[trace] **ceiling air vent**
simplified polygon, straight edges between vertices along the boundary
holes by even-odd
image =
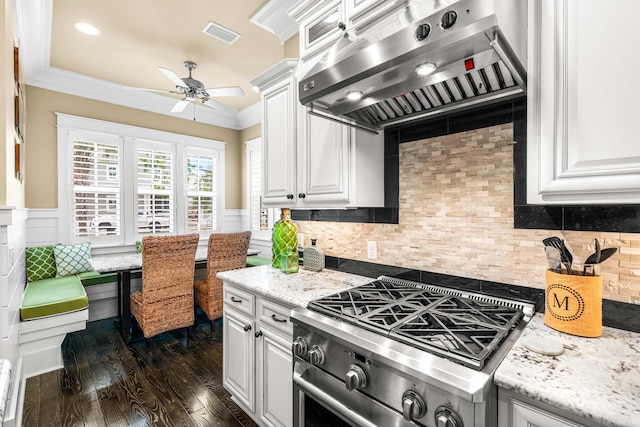
[[[234,32],[216,23],[210,21],[205,27],[202,32],[229,44],[233,44],[240,36],[240,34]]]

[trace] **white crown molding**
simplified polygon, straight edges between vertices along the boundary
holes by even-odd
[[[253,104],[238,112],[236,116],[240,129],[245,129],[255,125],[261,123],[262,113],[262,106],[261,102],[257,102]]]
[[[259,122],[261,114],[258,106],[252,105],[235,114],[218,111],[203,105],[190,106],[178,114],[169,112],[175,103],[175,99],[152,93],[131,90],[114,83],[49,66],[50,53],[53,0],[36,0],[22,1],[16,0],[16,12],[18,24],[18,33],[23,59],[23,68],[27,85],[132,108],[138,109],[182,119],[199,122],[236,130],[244,129]]]
[[[261,74],[250,81],[253,87],[257,87],[260,93],[270,86],[293,74],[298,63],[298,59],[292,58],[285,58]]]
[[[298,25],[295,20],[285,12],[296,4],[297,0],[270,0],[265,4],[256,12],[250,18],[250,22],[274,34],[279,37],[281,44],[283,44],[292,37],[298,33]]]

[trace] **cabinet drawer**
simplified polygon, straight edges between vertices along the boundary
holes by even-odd
[[[250,293],[224,283],[223,288],[223,298],[224,306],[227,308],[239,311],[248,315],[249,316],[254,317],[255,311],[254,312],[255,300],[254,296]]]
[[[290,317],[291,308],[280,305],[260,298],[257,305],[257,317],[262,325],[269,325],[270,327],[282,332],[288,336],[286,337],[292,337],[293,332]]]

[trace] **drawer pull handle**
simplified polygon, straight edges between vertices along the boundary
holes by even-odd
[[[232,295],[231,300],[232,302],[237,303],[242,303],[242,300],[240,299],[238,299],[233,296]]]
[[[277,322],[281,323],[285,323],[288,321],[285,319],[281,319],[277,318],[275,314],[272,314],[271,317],[271,319]]]

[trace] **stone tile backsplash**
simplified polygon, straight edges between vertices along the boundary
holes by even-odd
[[[513,192],[513,132],[512,123],[400,144],[400,204],[398,224],[379,224],[297,221],[299,232],[305,234],[305,246],[310,245],[310,237],[317,237],[319,246],[327,255],[531,287],[544,288],[545,256],[542,239],[554,235],[563,238],[577,261],[583,260],[594,251],[594,238],[599,239],[602,247],[618,247],[618,252],[601,266],[603,281],[603,297],[611,300],[640,304],[640,234],[626,233],[514,229]],[[377,241],[378,260],[367,259],[367,241]]]

